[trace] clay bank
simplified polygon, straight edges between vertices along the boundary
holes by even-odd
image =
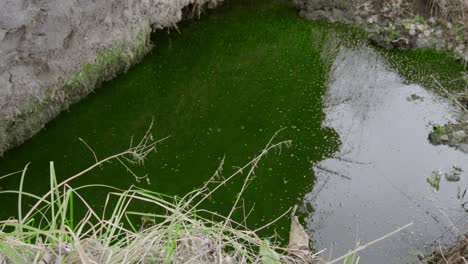
[[[173,27],[183,18],[183,8],[189,8],[189,15],[198,15],[204,7],[214,7],[222,1],[215,0],[200,1],[192,0],[122,1],[93,1],[55,0],[35,2],[28,1],[4,0],[0,4],[0,153],[19,144],[39,131],[44,125],[72,103],[76,102],[88,94],[103,81],[112,79],[118,73],[126,70],[141,59],[151,48],[149,37],[153,29]]]

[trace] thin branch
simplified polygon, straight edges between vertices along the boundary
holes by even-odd
[[[392,236],[409,227],[413,225],[413,222],[410,223],[400,228],[399,228],[394,231],[383,236],[364,245],[362,246],[357,247],[355,250],[351,251],[346,254],[327,263],[328,264],[333,264],[338,262],[344,259],[349,256],[354,254],[365,249],[370,246],[387,238]]]

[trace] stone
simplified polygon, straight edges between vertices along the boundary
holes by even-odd
[[[427,48],[431,47],[431,43],[430,39],[425,36],[422,33],[418,35],[418,40],[417,38],[416,44],[418,48]]]
[[[432,132],[429,136],[429,140],[431,144],[438,145],[442,144],[442,140],[440,135],[438,133]]]
[[[449,136],[445,134],[441,135],[440,136],[441,141],[445,142],[449,141]]]
[[[458,149],[467,154],[468,154],[468,144],[466,143],[461,144],[458,148]]]
[[[466,136],[465,131],[461,130],[457,131],[456,131],[452,133],[452,134],[454,138],[454,140],[460,141],[464,139]]]
[[[299,14],[303,17],[310,20],[323,19],[334,22],[337,21],[347,23],[354,19],[354,13],[353,6],[350,1],[342,0],[294,0],[296,7],[300,10]]]
[[[459,122],[463,122],[467,123],[466,126],[467,129],[468,127],[468,112],[464,112],[462,113],[461,113],[458,119],[461,121]]]
[[[361,18],[363,17],[357,16],[355,18],[356,23],[360,25],[363,24],[364,24],[364,20]]]

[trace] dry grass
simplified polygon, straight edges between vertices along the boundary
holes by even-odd
[[[430,11],[431,15],[443,21],[459,23],[463,24],[463,26],[468,27],[468,16],[468,1],[464,0],[429,0],[428,7]]]
[[[468,264],[468,233],[459,238],[455,245],[445,249],[444,250],[441,246],[431,255],[429,263],[434,264]]]

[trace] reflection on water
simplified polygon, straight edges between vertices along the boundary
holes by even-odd
[[[361,263],[410,263],[418,261],[415,255],[433,241],[442,236],[446,241],[459,234],[448,228],[451,222],[462,228],[468,224],[467,214],[462,211],[461,202],[457,197],[458,188],[462,193],[466,186],[468,173],[464,172],[460,182],[454,183],[442,178],[439,191],[435,192],[425,180],[434,170],[449,172],[454,165],[468,171],[468,155],[447,147],[430,145],[427,136],[432,127],[431,123],[445,123],[455,116],[447,102],[417,85],[406,85],[395,72],[389,69],[381,57],[368,47],[354,50],[341,50],[334,64],[332,76],[324,101],[326,117],[325,125],[335,128],[342,141],[341,150],[334,157],[318,163],[313,168],[317,175],[317,182],[312,192],[305,196],[305,204],[314,206],[315,212],[307,218],[307,228],[313,235],[317,248],[326,248],[335,256],[342,254],[355,246],[357,240],[364,244],[413,221],[412,227],[372,247],[361,253]]]

